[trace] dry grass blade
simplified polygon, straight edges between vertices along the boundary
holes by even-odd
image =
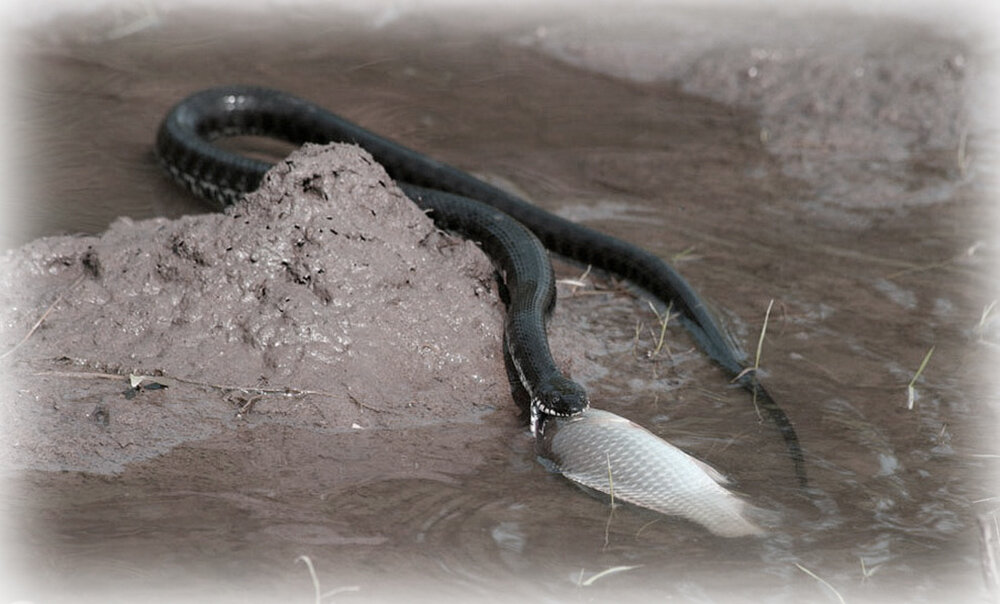
[[[961,176],[966,177],[972,162],[972,155],[968,151],[968,130],[964,127],[960,133],[960,137],[958,147],[956,151],[956,164]]]
[[[610,459],[610,455],[606,452],[607,469],[608,473],[609,491],[610,498],[611,502],[611,507],[614,507],[615,503],[614,498],[614,486],[613,482],[612,469]]]
[[[758,371],[762,354],[762,348],[769,321],[769,319],[773,306],[774,299],[772,298],[769,302],[764,319],[758,340],[753,368],[745,368],[734,377],[730,382],[735,382],[741,379],[744,375]],[[758,388],[755,386],[752,391],[753,396],[752,400],[759,422],[764,420],[757,402]]]
[[[867,566],[863,557],[859,557],[860,564],[862,573],[862,582],[865,582],[873,576],[878,570],[882,568],[882,564],[878,564],[874,566],[870,567]]]
[[[922,361],[917,371],[907,386],[907,394],[908,396],[907,409],[912,410],[915,400],[915,390],[914,385],[921,375],[928,363],[934,351],[935,347],[933,345],[928,351]]]
[[[774,299],[772,298],[769,302],[765,315],[764,321],[761,329],[757,345],[754,366],[755,371],[759,369],[763,343],[773,305]]]
[[[996,511],[990,513],[977,515],[977,522],[979,529],[979,538],[981,553],[980,559],[981,567],[985,583],[994,596],[1000,596],[1000,523]]]
[[[647,302],[651,310],[655,314],[660,325],[660,330],[658,336],[656,345],[650,356],[653,357],[657,356],[664,346],[666,331],[672,310],[673,303],[671,301],[662,315],[658,313],[655,307],[651,302]]]
[[[671,258],[671,263],[677,263],[687,259],[692,256],[696,246],[689,246],[689,247],[675,254]]]
[[[7,351],[0,355],[0,360],[11,354],[27,341],[41,325],[48,316],[70,291],[76,287],[83,279],[85,275],[81,275],[56,298],[36,321],[23,338]]]
[[[908,274],[924,272],[941,268],[952,267],[957,266],[959,261],[965,258],[973,256],[977,253],[983,242],[977,241],[960,254],[946,259],[922,265],[911,266],[892,273],[886,276],[886,280],[892,280]]]
[[[613,479],[610,459],[610,455],[606,452],[610,501],[609,513],[605,527],[603,550],[606,550],[609,545],[610,539],[610,526],[614,515],[615,505]]]
[[[998,301],[995,299],[986,305],[985,304],[978,326],[981,328],[986,325],[993,311],[997,307]]]
[[[309,556],[305,555],[300,555],[294,560],[297,562],[301,561],[307,566],[312,582],[314,588],[315,600],[314,599],[315,604],[321,604],[321,590],[319,581],[315,571],[314,566]]]
[[[998,306],[998,300],[996,298],[984,306],[981,316],[974,330],[977,335],[980,342],[985,342],[987,334],[992,323],[997,320],[996,313]]]
[[[314,604],[322,604],[323,600],[345,592],[355,592],[360,590],[360,586],[350,586],[340,587],[324,593],[321,589],[320,583],[313,564],[310,557],[306,555],[300,555],[294,560],[297,562],[301,561],[306,564],[314,587]]]
[[[590,274],[592,269],[592,265],[588,265],[585,271],[578,277],[574,279],[573,278],[557,279],[556,283],[570,286],[574,288],[573,293],[575,295],[577,289],[585,288],[588,284],[587,279]]]
[[[847,604],[841,595],[831,584],[800,564],[796,563],[796,567],[820,583],[831,591],[836,597],[841,604]]]
[[[622,572],[642,567],[639,565],[633,565],[631,566],[618,566],[612,567],[598,573],[597,573],[586,580],[581,582],[579,586],[586,587],[591,586],[597,581],[605,577]]]

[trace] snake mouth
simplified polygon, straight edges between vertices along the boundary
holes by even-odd
[[[554,408],[550,407],[539,401],[536,401],[531,407],[539,413],[550,416],[563,417],[569,417],[585,411],[589,406],[589,402],[585,403],[583,407],[578,409],[574,409],[570,411],[560,411]]]
[[[581,408],[568,411],[559,411],[546,405],[538,399],[531,401],[530,408],[530,428],[532,436],[537,438],[541,436],[544,431],[544,421],[546,417],[557,417],[566,418],[574,416],[584,412],[589,408],[589,400],[585,400]]]

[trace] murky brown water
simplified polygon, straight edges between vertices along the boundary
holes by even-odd
[[[469,450],[451,452],[473,460],[467,473],[438,472],[412,443],[443,439],[465,427],[418,428],[360,444],[290,427],[247,424],[239,429],[131,466],[117,476],[25,471],[11,491],[10,516],[21,528],[11,556],[24,578],[16,597],[41,601],[130,601],[136,598],[311,601],[313,588],[299,555],[310,556],[325,590],[356,586],[333,601],[426,600],[632,601],[665,600],[835,601],[834,594],[795,565],[814,571],[848,600],[936,601],[956,593],[986,602],[976,517],[996,518],[996,386],[983,369],[998,343],[996,320],[981,317],[999,292],[992,273],[997,250],[981,181],[956,173],[954,155],[913,143],[913,160],[896,165],[900,191],[941,190],[938,202],[853,208],[851,220],[815,210],[824,195],[807,177],[793,179],[762,142],[757,116],[658,83],[638,84],[572,67],[512,42],[524,24],[473,34],[428,17],[379,29],[348,19],[303,15],[279,20],[164,18],[159,25],[126,37],[106,39],[108,28],[90,23],[31,36],[19,47],[31,190],[24,241],[44,234],[102,231],[115,216],[175,216],[204,210],[161,176],[150,155],[155,128],[168,106],[190,91],[221,83],[258,83],[295,92],[428,154],[517,187],[538,203],[676,259],[681,270],[721,312],[747,349],[752,348],[769,299],[776,301],[762,357],[769,387],[794,421],[807,454],[812,488],[798,491],[774,429],[758,422],[751,404],[677,334],[668,354],[649,360],[654,319],[642,302],[620,292],[562,295],[554,327],[582,331],[601,345],[573,366],[600,406],[629,416],[722,469],[758,504],[784,512],[784,526],[761,540],[727,542],[691,525],[624,507],[613,512],[540,467],[517,418],[498,419]],[[906,410],[906,385],[929,348],[935,346],[913,410]],[[372,476],[343,480],[341,469],[377,458],[390,455]],[[637,567],[581,587],[592,574],[617,565]],[[861,190],[867,173],[859,166],[838,176]],[[416,478],[400,466],[429,468]]]

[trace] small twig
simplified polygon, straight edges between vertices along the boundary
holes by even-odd
[[[264,396],[259,394],[254,396],[249,397],[245,403],[240,407],[238,412],[240,416],[247,414],[254,405]]]
[[[0,354],[0,360],[11,354],[31,337],[47,317],[72,289],[74,288],[84,279],[85,275],[80,275],[76,280],[60,293],[58,297],[53,301],[19,342],[2,354]]]
[[[40,376],[44,375],[80,379],[102,379],[115,380],[128,379],[131,383],[135,380],[148,380],[166,384],[170,381],[227,392],[237,392],[249,395],[274,395],[292,397],[296,397],[313,395],[331,398],[338,398],[338,394],[326,391],[294,388],[289,387],[281,388],[265,388],[216,384],[167,375],[167,374],[152,376],[129,374],[116,374],[96,372],[51,371],[36,371],[32,375]],[[366,405],[349,393],[348,398],[359,407],[377,412],[384,412],[384,410]]]
[[[31,375],[40,376],[64,377],[76,379],[98,379],[115,380],[128,379],[129,376],[119,374],[115,374],[96,372],[86,372],[66,371],[49,370],[45,371],[36,371]]]
[[[578,277],[574,279],[558,279],[556,283],[568,285],[574,288],[572,293],[575,294],[577,289],[586,287],[587,283],[586,280],[592,269],[592,265],[588,265],[585,271]]]
[[[347,385],[342,383],[342,385],[347,393],[348,398],[355,404],[360,408],[369,410],[377,412],[382,412],[385,410],[366,405],[360,401],[352,394],[351,394]]]

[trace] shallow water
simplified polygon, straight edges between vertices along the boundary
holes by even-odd
[[[169,106],[189,91],[220,83],[253,82],[293,91],[410,146],[522,191],[534,202],[640,244],[674,261],[751,351],[770,298],[776,300],[762,353],[767,385],[794,421],[807,455],[810,489],[799,491],[775,430],[757,419],[752,403],[697,354],[681,332],[669,331],[668,349],[655,355],[656,319],[641,301],[597,275],[602,291],[564,286],[553,328],[579,332],[592,346],[584,358],[568,360],[597,405],[627,416],[726,472],[756,504],[782,512],[783,524],[763,539],[726,542],[693,525],[589,498],[536,463],[530,440],[513,414],[490,417],[479,441],[447,454],[470,459],[466,471],[441,470],[412,443],[444,440],[469,426],[422,427],[355,441],[298,428],[255,423],[132,465],[117,476],[24,471],[6,506],[21,529],[14,562],[26,571],[19,599],[128,601],[136,597],[310,600],[313,587],[300,555],[310,556],[325,591],[348,586],[334,601],[415,599],[569,601],[719,600],[835,601],[833,593],[797,566],[816,573],[848,600],[936,601],[957,593],[986,602],[977,517],[996,518],[996,384],[985,378],[984,363],[1000,339],[984,309],[998,294],[992,271],[997,251],[981,182],[955,172],[952,155],[913,143],[914,161],[897,163],[899,189],[926,198],[934,188],[938,202],[852,208],[850,215],[815,210],[830,193],[785,167],[762,141],[757,116],[660,83],[641,84],[585,71],[515,43],[523,23],[470,34],[429,18],[378,29],[357,21],[304,15],[277,22],[247,17],[216,22],[174,15],[134,35],[111,39],[107,22],[51,28],[22,41],[20,52],[31,199],[23,239],[65,232],[101,232],[114,217],[176,216],[204,209],[162,177],[150,154],[156,126]],[[930,346],[935,347],[912,410],[906,409],[906,386]],[[862,188],[866,172],[847,163],[840,185]],[[620,565],[634,567],[582,586],[595,573]],[[560,275],[573,278],[583,269],[560,264]]]

